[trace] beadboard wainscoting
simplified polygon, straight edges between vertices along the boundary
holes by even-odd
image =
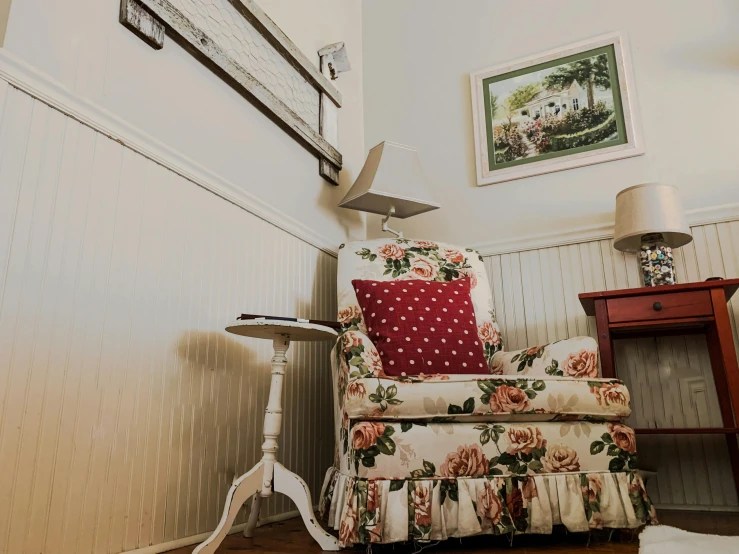
[[[595,320],[584,313],[577,296],[581,292],[638,287],[642,282],[636,257],[615,250],[611,239],[599,238],[578,243],[484,256],[491,280],[497,317],[508,349],[512,350],[580,335],[596,336]],[[634,427],[722,426],[704,337],[687,336],[655,339],[619,340],[615,342],[618,376],[626,382],[631,393],[633,413],[627,422]],[[640,466],[658,471],[657,477],[647,484],[656,505],[673,508],[713,510],[739,510],[724,436],[664,436],[639,436]],[[677,251],[676,262],[679,282],[700,281],[712,276],[739,277],[739,220],[692,226],[694,242]],[[739,298],[734,298],[730,308],[735,341],[738,347]]]
[[[216,528],[231,480],[253,466],[260,457],[261,424],[269,387],[272,346],[268,341],[236,338],[222,330],[240,311],[330,319],[336,316],[336,257],[221,198],[174,171],[0,79],[0,537],[0,553],[117,553],[194,536]],[[302,476],[317,496],[325,469],[331,464],[333,443],[329,343],[294,343],[290,349],[280,459]],[[294,510],[292,504],[278,494],[267,502],[262,515],[271,518]]]

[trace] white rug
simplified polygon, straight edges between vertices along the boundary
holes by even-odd
[[[640,545],[639,554],[739,554],[739,537],[732,537],[694,533],[667,526],[658,525],[647,527],[640,535]]]

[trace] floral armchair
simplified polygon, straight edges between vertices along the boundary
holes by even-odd
[[[321,512],[339,533],[340,545],[436,540],[482,534],[551,533],[553,526],[562,524],[570,531],[587,531],[594,528],[634,528],[655,521],[654,511],[636,469],[635,431],[620,422],[630,414],[628,391],[620,380],[598,378],[597,343],[590,337],[577,337],[517,351],[506,351],[494,314],[488,280],[481,257],[474,251],[434,242],[403,239],[382,239],[344,244],[340,250],[338,273],[338,309],[343,331],[333,351],[336,450],[334,466],[327,473],[320,499]],[[468,276],[478,332],[490,373],[386,376],[378,350],[369,337],[352,283],[352,279],[449,281]]]

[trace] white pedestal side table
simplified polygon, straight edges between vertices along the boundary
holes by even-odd
[[[304,322],[284,320],[254,319],[250,320],[239,320],[225,328],[228,332],[249,337],[273,339],[274,355],[271,361],[271,383],[263,430],[264,440],[262,447],[263,457],[249,472],[235,479],[227,495],[223,515],[213,533],[194,550],[192,554],[213,554],[228,533],[242,505],[253,495],[252,507],[243,536],[251,537],[256,526],[263,498],[271,497],[274,491],[288,496],[296,505],[307,529],[323,550],[339,551],[338,540],[325,531],[316,520],[310,493],[305,482],[297,475],[287,469],[276,460],[277,440],[281,430],[283,379],[287,363],[286,354],[291,340],[298,341],[334,340],[338,332],[326,326]]]

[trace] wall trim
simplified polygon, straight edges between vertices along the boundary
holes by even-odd
[[[739,506],[723,506],[701,505],[679,504],[654,504],[655,509],[658,510],[693,511],[700,512],[723,512],[734,513],[739,512]],[[659,511],[658,516],[659,518]]]
[[[605,223],[573,228],[558,232],[526,235],[518,238],[481,242],[471,245],[483,256],[490,256],[581,243],[613,238],[614,226],[613,220]],[[685,211],[690,227],[739,220],[739,203],[730,204]]]
[[[0,77],[14,87],[100,133],[233,204],[336,258],[339,244],[315,231],[188,157],[102,107],[84,98],[3,48],[0,48]]]
[[[213,532],[206,532],[200,534],[173,540],[121,553],[122,554],[158,554],[179,548],[194,545],[200,543],[210,536]],[[265,525],[299,517],[301,515],[297,509],[272,516],[258,519],[258,527]],[[228,533],[228,535],[242,532],[247,523],[243,523],[232,526]],[[318,507],[314,507],[314,512],[317,508]]]

